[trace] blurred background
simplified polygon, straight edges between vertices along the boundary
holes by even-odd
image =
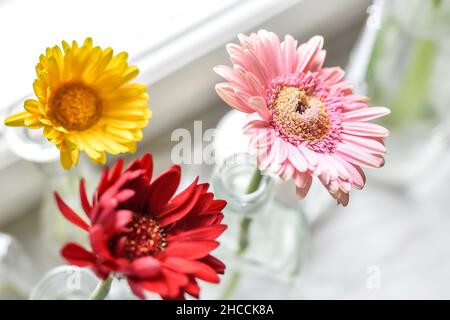
[[[300,204],[307,218],[310,237],[301,272],[292,282],[289,292],[280,292],[270,298],[288,299],[450,299],[450,207],[447,202],[450,191],[450,80],[450,0],[379,1],[359,0],[233,0],[211,1],[203,0],[129,1],[113,0],[79,1],[55,0],[0,0],[0,114],[4,116],[31,94],[37,59],[47,46],[59,45],[62,39],[82,41],[91,36],[97,45],[114,47],[115,52],[128,51],[131,63],[140,68],[139,81],[149,85],[150,107],[154,115],[139,146],[139,153],[153,152],[157,173],[171,165],[171,150],[176,143],[171,138],[172,131],[181,127],[193,132],[195,121],[202,121],[202,129],[220,128],[215,144],[217,152],[223,155],[238,151],[246,142],[240,135],[239,117],[215,95],[214,85],[222,80],[211,70],[217,64],[229,64],[224,44],[237,41],[236,34],[254,32],[261,28],[275,32],[281,37],[289,33],[302,42],[317,34],[324,35],[327,52],[326,66],[346,66],[347,78],[355,82],[355,91],[372,96],[371,104],[389,106],[393,113],[383,124],[392,131],[387,143],[388,151],[385,168],[367,173],[368,179],[364,192],[353,192],[348,208],[337,207],[323,188],[314,185],[311,195]],[[33,152],[46,154],[49,149],[33,149],[33,140],[22,141],[2,125],[0,129],[0,298],[26,298],[37,281],[51,267],[62,263],[57,256],[57,246],[53,256],[42,248],[48,244],[42,235],[54,221],[47,206],[52,189],[61,182],[61,175],[50,173],[46,162],[32,163]],[[205,181],[209,179],[212,165],[183,165],[185,185],[198,175]],[[258,292],[253,285],[242,285],[239,298],[258,298]],[[98,172],[86,163],[85,168],[94,182]],[[68,194],[76,189],[76,174],[67,187]],[[193,148],[201,148],[201,141],[193,140]]]

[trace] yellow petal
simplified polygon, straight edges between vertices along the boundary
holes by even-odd
[[[137,122],[135,121],[130,121],[114,119],[108,119],[107,122],[108,125],[111,126],[118,128],[127,129],[133,129],[138,127]]]
[[[75,165],[79,164],[78,163],[80,153],[79,149],[75,149],[77,148],[73,149],[72,148],[71,153],[72,163]]]
[[[56,89],[60,84],[60,71],[57,63],[55,58],[50,56],[49,60],[48,71],[48,78],[50,87],[52,90],[56,90]]]
[[[24,103],[24,109],[29,112],[32,113],[39,114],[40,112],[40,104],[37,100],[31,99],[26,99]]]
[[[130,66],[125,72],[123,75],[122,82],[124,84],[135,78],[139,73],[139,69],[135,66]]]
[[[127,64],[128,54],[127,52],[120,52],[120,53],[113,57],[107,69],[112,69],[120,67],[124,65],[125,64]]]
[[[92,48],[93,44],[92,38],[90,37],[89,37],[85,39],[83,46],[88,48]]]
[[[72,158],[71,153],[65,145],[63,145],[60,150],[60,162],[63,168],[67,170],[71,168],[72,164]]]
[[[106,131],[127,141],[132,140],[133,140],[133,134],[131,134],[131,132],[127,130],[123,130],[112,127],[106,127]]]
[[[43,125],[40,121],[38,117],[29,114],[29,115],[27,118],[26,117],[24,122],[25,126],[26,126],[33,129],[37,129],[43,127]]]
[[[26,119],[29,115],[29,113],[25,111],[24,111],[8,117],[4,120],[4,124],[8,126],[25,126],[25,121]]]
[[[100,157],[96,159],[92,159],[94,163],[104,165],[106,162],[106,154],[105,152],[101,152]]]
[[[135,142],[131,142],[133,143],[129,143],[127,146],[129,154],[130,153],[135,153],[137,150],[137,146]]]

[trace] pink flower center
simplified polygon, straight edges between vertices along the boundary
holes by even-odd
[[[272,120],[282,134],[305,142],[312,143],[319,141],[326,137],[329,133],[332,126],[330,120],[327,110],[324,104],[317,98],[309,95],[301,88],[289,86],[281,86],[277,91],[276,96],[271,106],[272,116]]]
[[[145,256],[153,255],[163,250],[167,244],[166,238],[164,230],[154,218],[141,214],[135,214],[131,223],[131,231],[125,235],[126,239],[124,249],[124,255],[131,260]]]

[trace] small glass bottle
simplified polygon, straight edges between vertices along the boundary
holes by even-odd
[[[215,293],[211,293],[212,288],[206,288],[206,296],[223,299],[236,298],[272,299],[286,296],[286,291],[290,289],[294,277],[298,274],[306,251],[308,236],[308,228],[306,220],[301,209],[287,206],[276,199],[274,189],[274,178],[264,174],[257,190],[249,194],[245,193],[246,188],[256,167],[255,162],[251,156],[245,153],[240,153],[227,158],[224,162],[216,167],[212,179],[212,187],[217,198],[225,199],[228,203],[224,211],[224,223],[229,226],[219,240],[221,244],[215,255],[225,261],[227,266],[226,273],[219,286],[214,289]],[[243,249],[243,240],[245,244]]]
[[[52,269],[41,279],[33,289],[29,298],[31,300],[88,300],[96,288],[100,280],[87,268],[81,268],[74,266],[63,265]],[[126,282],[127,281],[115,279],[105,300],[132,300],[137,299],[132,293]]]
[[[29,299],[32,300],[83,300],[88,299],[90,295],[95,289],[99,280],[87,269],[70,266],[60,266],[49,271],[38,283],[31,292]]]

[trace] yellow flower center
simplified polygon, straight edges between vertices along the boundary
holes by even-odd
[[[102,107],[102,102],[96,93],[90,88],[82,84],[75,83],[71,83],[65,85],[58,89],[54,95],[50,100],[50,109],[52,118],[66,129],[80,131],[88,129],[98,121],[101,115]]]
[[[140,257],[153,255],[163,250],[166,246],[167,242],[164,230],[155,219],[142,214],[134,214],[133,220],[131,223],[131,231],[126,235],[125,250],[124,255],[132,260]]]
[[[300,88],[294,87],[282,87],[278,92],[275,100],[273,104],[273,120],[282,133],[311,143],[323,139],[329,132],[331,128],[330,120],[325,105],[317,98],[309,96],[305,91]]]

